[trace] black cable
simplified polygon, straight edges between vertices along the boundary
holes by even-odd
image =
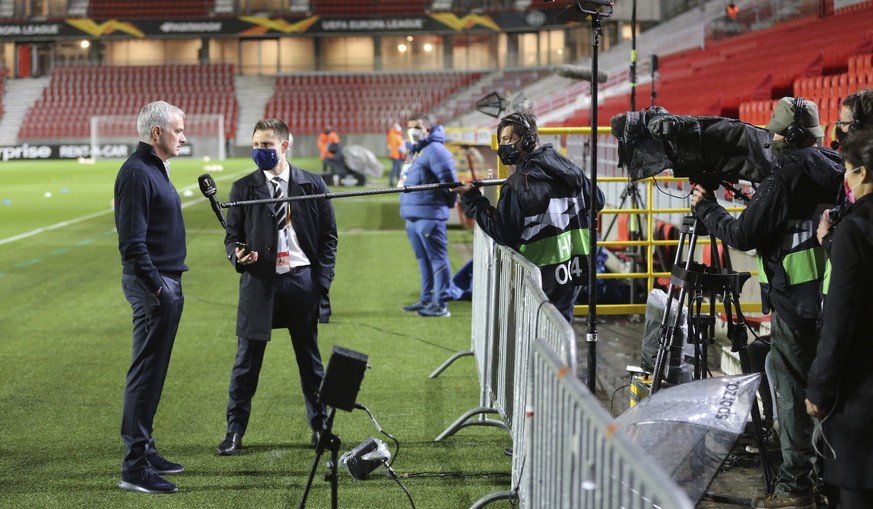
[[[387,468],[391,468],[390,467],[396,459],[399,454],[400,444],[398,440],[393,436],[385,431],[379,424],[369,409],[364,405],[359,403],[355,403],[355,408],[361,409],[365,411],[369,416],[373,422],[377,430],[395,442],[396,448],[392,459],[385,464]]]
[[[689,192],[683,196],[674,195],[665,191],[658,185],[658,181],[653,176],[652,178],[655,184],[655,188],[660,192],[665,195],[673,198],[682,199],[687,199],[693,194],[693,190]]]
[[[632,384],[630,383],[624,385],[617,388],[613,393],[611,398],[610,407],[610,414],[614,414],[614,399],[616,395],[619,391],[628,387]]]
[[[417,473],[406,473],[401,476],[404,478],[434,478],[449,477],[470,478],[481,477],[485,478],[496,477],[511,477],[511,473],[503,472],[486,472],[475,474],[471,474],[463,472],[419,472]]]
[[[384,464],[390,478],[394,480],[401,488],[407,496],[413,509],[417,508],[416,507],[410,493],[400,480],[392,468],[388,464]]]

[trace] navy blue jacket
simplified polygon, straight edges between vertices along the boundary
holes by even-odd
[[[405,186],[453,182],[458,181],[454,166],[454,162],[451,152],[444,146],[445,134],[442,126],[437,125],[432,128],[430,135],[417,143],[413,149],[410,166],[406,174]],[[410,220],[425,219],[448,220],[449,208],[455,205],[457,198],[456,194],[448,190],[433,190],[405,193],[400,195],[400,215],[405,219]]]
[[[153,293],[164,285],[159,273],[178,275],[189,269],[185,264],[186,252],[186,234],[182,213],[180,196],[167,175],[163,162],[155,153],[151,145],[140,142],[136,150],[122,165],[117,176],[114,189],[116,226],[124,274],[136,274]]]

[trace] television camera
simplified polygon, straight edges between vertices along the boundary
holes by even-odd
[[[635,181],[654,176],[670,168],[676,177],[686,177],[693,182],[700,183],[709,189],[716,189],[719,183],[735,183],[742,179],[758,184],[776,168],[777,163],[770,149],[772,134],[767,130],[733,119],[714,116],[688,116],[672,114],[662,107],[654,106],[639,112],[628,112],[613,116],[610,123],[613,135],[619,140],[619,165],[625,167],[631,180]]]

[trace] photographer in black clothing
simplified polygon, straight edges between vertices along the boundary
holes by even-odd
[[[587,284],[589,237],[590,233],[588,217],[590,189],[590,182],[579,167],[556,151],[551,144],[538,145],[536,118],[531,114],[515,113],[502,118],[498,128],[498,155],[503,163],[510,167],[510,175],[501,188],[500,198],[495,209],[471,182],[454,189],[468,208],[468,215],[475,218],[481,229],[499,244],[511,247],[540,268],[544,293],[571,323],[579,285]],[[604,198],[600,190],[596,188],[596,211],[604,207]]]
[[[814,236],[821,210],[836,201],[842,181],[842,169],[837,152],[816,146],[824,134],[819,123],[817,107],[813,102],[787,97],[779,101],[766,128],[773,132],[772,150],[776,156],[779,167],[762,181],[747,208],[736,219],[716,201],[712,191],[698,184],[694,188],[691,205],[710,233],[732,247],[744,251],[756,249],[759,260],[759,274],[764,312],[771,313],[771,358],[774,374],[772,381],[777,395],[776,401],[783,460],[774,493],[756,498],[752,507],[813,507],[812,421],[806,413],[804,404],[806,376],[815,354],[820,303],[820,287],[824,272],[824,252]]]

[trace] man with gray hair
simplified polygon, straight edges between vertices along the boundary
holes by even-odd
[[[127,375],[124,393],[121,433],[125,446],[120,489],[147,493],[173,493],[177,487],[160,475],[183,472],[183,465],[165,460],[157,451],[152,434],[154,417],[158,407],[184,302],[181,285],[181,275],[186,270],[186,237],[180,198],[169,177],[169,159],[177,155],[184,141],[184,111],[163,101],[157,101],[144,106],[136,120],[140,141],[138,146],[120,168],[115,185],[115,218],[123,270],[121,287],[133,311],[132,361]]]

